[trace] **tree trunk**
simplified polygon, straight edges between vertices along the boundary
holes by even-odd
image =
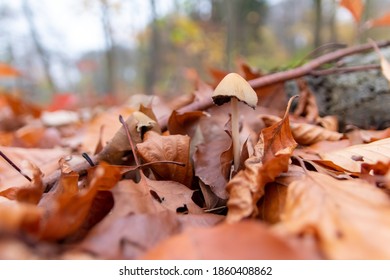
[[[110,7],[106,0],[100,0],[101,6],[101,17],[102,27],[104,32],[105,38],[105,46],[106,50],[105,54],[106,66],[106,72],[105,70],[106,76],[106,92],[114,96],[116,95],[116,85],[115,76],[116,67],[115,63],[114,42],[112,31],[111,18],[109,12]]]
[[[156,84],[159,68],[160,52],[159,54],[160,45],[159,30],[157,22],[157,16],[156,5],[155,0],[150,0],[150,4],[152,15],[152,22],[151,26],[152,30],[151,37],[148,50],[148,55],[146,68],[145,75],[145,83],[144,87],[146,95],[150,95],[154,94],[154,88]]]
[[[57,91],[55,83],[50,70],[50,59],[49,55],[41,43],[37,31],[33,18],[34,18],[34,15],[28,2],[28,0],[23,0],[22,2],[22,6],[24,14],[28,23],[29,27],[30,34],[39,57],[43,66],[43,68],[49,88],[49,90],[53,93]]]
[[[227,24],[226,45],[226,53],[225,68],[229,71],[231,71],[234,67],[233,63],[233,59],[236,55],[237,47],[237,23],[238,19],[237,8],[237,1],[235,0],[231,0],[226,2],[227,15],[226,20]]]
[[[315,49],[321,46],[322,42],[321,38],[322,22],[322,0],[314,0],[315,19],[314,28],[314,47]]]

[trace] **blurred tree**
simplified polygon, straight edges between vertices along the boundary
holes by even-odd
[[[22,0],[22,6],[24,15],[28,23],[30,35],[33,42],[39,58],[42,64],[45,76],[48,84],[49,90],[53,93],[57,92],[56,83],[55,85],[54,79],[52,75],[50,66],[51,64],[50,55],[43,45],[42,41],[39,37],[35,24],[34,19],[34,14],[29,4],[28,0]]]
[[[116,69],[115,50],[114,46],[115,46],[113,35],[113,30],[111,22],[110,3],[106,0],[100,0],[101,16],[101,21],[105,42],[105,55],[106,65],[105,70],[106,68],[105,75],[105,93],[108,93],[112,95],[116,95],[116,84],[115,77],[116,77],[115,73]]]
[[[149,0],[149,3],[151,11],[151,24],[150,22],[151,32],[149,41],[147,63],[145,70],[144,89],[145,93],[149,95],[154,94],[154,87],[158,78],[157,74],[160,70],[160,50],[161,46],[160,39],[160,34],[158,22],[158,17],[156,9],[156,5],[155,0]]]
[[[318,48],[322,43],[321,33],[323,24],[322,15],[322,0],[313,0],[315,14],[314,27],[314,48]]]

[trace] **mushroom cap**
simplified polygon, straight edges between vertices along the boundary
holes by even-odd
[[[134,113],[133,111],[133,116],[136,121],[137,122],[136,127],[137,132],[141,132],[142,128],[144,127],[148,129],[149,129],[155,126],[156,125],[156,121],[155,121],[148,116],[141,112],[137,111],[135,111]]]
[[[230,99],[234,97],[243,102],[254,109],[256,107],[258,100],[257,94],[246,80],[237,73],[230,73],[225,76],[217,86],[214,91],[212,96],[214,104],[221,105],[230,101]]]

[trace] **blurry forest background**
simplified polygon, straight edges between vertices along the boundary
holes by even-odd
[[[134,94],[142,93],[170,97],[190,93],[193,88],[192,82],[196,75],[207,81],[211,69],[234,70],[238,58],[242,58],[253,67],[269,72],[296,65],[316,48],[331,42],[351,45],[360,42],[366,42],[368,37],[375,39],[388,39],[388,27],[381,27],[364,30],[354,21],[351,14],[339,5],[337,0],[197,0],[55,0],[1,0],[0,5],[0,85],[2,91],[13,92],[33,101],[49,104],[55,96],[70,94],[86,104],[92,100],[123,100]],[[368,0],[363,15],[362,22],[390,11],[390,0]],[[11,66],[19,72],[9,70],[7,66]]]

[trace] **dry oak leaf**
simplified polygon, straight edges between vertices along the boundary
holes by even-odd
[[[145,259],[171,260],[175,259],[200,260],[223,259],[228,260],[247,259],[303,259],[312,258],[313,254],[300,248],[292,246],[285,238],[281,238],[275,234],[264,224],[260,222],[248,220],[232,224],[228,224],[224,223],[210,228],[191,228],[178,235],[164,241],[140,258]]]
[[[326,140],[329,141],[337,141],[343,138],[344,134],[329,130],[328,130],[320,126],[304,123],[290,123],[292,134],[297,143],[303,145],[309,145],[314,144],[318,142]],[[280,117],[269,115],[262,115],[261,118],[267,126],[268,126],[280,121]]]
[[[190,157],[190,137],[181,135],[173,135],[163,136],[153,131],[148,131],[145,135],[144,142],[137,144],[137,151],[141,158],[147,163],[159,161],[172,161],[184,163],[186,166],[181,166],[174,164],[155,164],[150,167],[158,180],[168,180],[175,181],[191,188],[193,176],[193,172]]]
[[[380,140],[367,144],[354,145],[346,148],[325,153],[320,154],[320,157],[324,160],[332,161],[335,164],[351,172],[360,172],[362,163],[368,163],[372,164],[381,161],[385,163],[390,162],[390,138],[385,138],[387,139]]]
[[[254,148],[254,154],[245,161],[245,169],[241,171],[229,181],[226,188],[229,194],[227,222],[235,222],[252,215],[255,216],[258,214],[256,205],[259,199],[263,196],[265,184],[273,181],[279,174],[288,170],[288,166],[291,155],[297,145],[291,133],[288,115],[291,104],[294,97],[292,97],[289,102],[284,116],[282,120],[262,130],[259,141]]]
[[[390,247],[383,244],[390,243],[390,202],[387,195],[373,185],[358,179],[340,181],[330,176],[311,171],[307,171],[306,175],[300,180],[294,181],[289,185],[282,221],[278,226],[291,233],[299,235],[306,234],[313,234],[319,239],[319,245],[325,256],[330,259],[390,259]]]

